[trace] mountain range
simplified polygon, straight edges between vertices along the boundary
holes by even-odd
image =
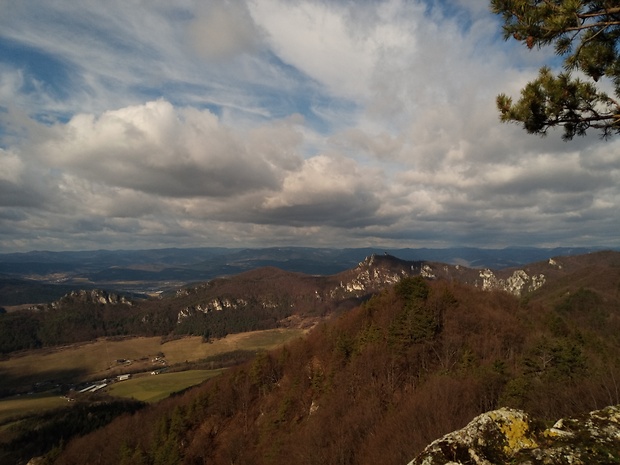
[[[132,296],[100,289],[71,290],[62,297],[49,303],[33,304],[0,320],[0,353],[90,340],[99,337],[138,335],[198,335],[208,338],[219,338],[231,333],[285,327],[307,328],[324,318],[355,307],[375,294],[409,276],[420,276],[426,279],[460,283],[487,291],[500,290],[519,297],[530,294],[544,286],[558,286],[566,276],[575,276],[578,270],[587,269],[589,277],[597,277],[594,267],[608,262],[619,253],[602,251],[583,255],[555,257],[521,267],[496,270],[474,268],[437,262],[403,260],[386,253],[370,255],[352,268],[332,275],[320,276],[285,270],[269,265],[234,275],[185,286],[154,296]]]
[[[218,277],[229,276],[270,265],[283,270],[323,276],[335,274],[354,267],[367,256],[387,253],[403,260],[439,262],[473,268],[487,268],[495,270],[520,266],[554,257],[589,253],[599,249],[589,248],[516,248],[494,249],[460,248],[434,249],[389,249],[367,248],[346,249],[289,247],[259,249],[211,248],[181,248],[142,250],[108,250],[56,252],[40,251],[0,254],[0,307],[49,302],[57,299],[72,290],[97,288],[131,294],[154,294],[178,288],[189,283],[207,281]]]

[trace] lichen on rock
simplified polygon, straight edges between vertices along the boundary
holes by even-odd
[[[506,443],[503,450],[506,455],[510,456],[523,449],[537,448],[537,444],[533,437],[530,427],[529,418],[523,412],[507,409],[502,409],[493,411],[488,414],[497,425],[504,436]]]
[[[464,428],[460,430],[449,434],[429,445],[410,465],[429,465],[453,463],[458,464],[477,464],[486,465],[498,463],[504,463],[524,447],[536,447],[537,443],[530,429],[530,421],[528,415],[522,411],[506,408],[493,411],[483,414],[477,417]]]
[[[518,465],[565,465],[620,464],[620,406],[613,406],[572,418],[559,420],[550,429],[535,428],[535,423],[525,412],[506,408],[488,412],[477,417],[464,428],[448,434],[432,443],[408,465],[498,465],[508,463]]]

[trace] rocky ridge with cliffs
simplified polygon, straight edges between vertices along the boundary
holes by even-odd
[[[556,286],[574,273],[596,273],[597,266],[603,280],[605,271],[601,266],[620,266],[620,252],[595,252],[587,255],[558,257],[520,267],[497,270],[473,268],[436,262],[403,260],[388,254],[374,254],[359,262],[357,266],[343,272],[327,276],[319,276],[287,271],[274,267],[264,267],[227,277],[219,278],[179,289],[173,294],[161,295],[150,303],[151,308],[162,307],[177,325],[190,323],[192,319],[212,312],[240,311],[269,312],[275,324],[290,327],[292,316],[305,327],[308,321],[354,307],[368,298],[408,276],[421,276],[429,280],[441,280],[455,282],[475,287],[487,291],[501,291],[520,297],[529,295],[545,286]],[[138,313],[144,306],[141,300],[131,300],[116,293],[99,290],[82,290],[71,292],[53,303],[36,305],[30,309],[40,311],[56,311],[72,305],[119,306],[132,307]],[[143,321],[148,320],[149,316],[143,316]]]
[[[178,323],[198,313],[246,308],[253,305],[265,308],[273,308],[283,304],[295,308],[306,308],[315,304],[335,303],[353,299],[363,299],[399,281],[404,277],[418,275],[431,280],[445,280],[463,283],[488,291],[503,291],[519,297],[538,290],[549,281],[570,272],[572,257],[561,257],[523,267],[498,270],[469,268],[464,266],[422,261],[408,261],[386,254],[372,254],[352,269],[330,276],[313,276],[290,272],[271,267],[263,268],[229,277],[216,279],[196,286],[179,289],[174,296],[176,300],[192,301],[177,314]],[[567,261],[567,267],[562,266]]]

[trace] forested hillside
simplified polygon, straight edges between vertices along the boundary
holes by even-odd
[[[264,267],[228,277],[188,286],[162,296],[132,300],[118,294],[100,290],[86,290],[72,291],[57,301],[6,314],[0,318],[0,354],[15,351],[88,341],[99,337],[134,336],[169,336],[198,335],[207,340],[224,337],[228,334],[268,329],[295,324],[305,325],[312,321],[352,308],[389,284],[397,281],[400,277],[432,271],[431,262],[407,261],[388,255],[372,255],[350,270],[330,276],[317,276],[291,272],[272,267]],[[460,268],[457,279],[479,275],[477,271]],[[445,275],[443,268],[455,270],[454,266],[434,264]]]
[[[520,267],[500,270],[478,269],[427,261],[409,261],[385,254],[369,256],[355,267],[334,275],[318,276],[292,272],[273,267],[266,267],[185,287],[158,297],[135,299],[100,290],[86,290],[72,291],[55,302],[33,306],[28,310],[12,311],[0,316],[0,354],[22,350],[82,342],[101,337],[132,336],[167,336],[198,335],[207,340],[224,337],[228,334],[295,325],[309,326],[319,319],[353,308],[380,290],[406,276],[420,275],[433,280],[456,281],[484,289],[501,289],[520,296],[542,287],[557,287],[576,273],[583,273],[586,277],[598,273],[609,274],[608,270],[620,259],[618,252],[599,252],[572,257],[561,257]]]
[[[520,299],[503,292],[487,292],[448,280],[428,281],[420,277],[406,278],[343,316],[317,327],[309,336],[272,353],[261,353],[253,360],[200,387],[136,413],[123,416],[101,430],[68,443],[62,452],[49,461],[58,464],[222,464],[241,463],[264,464],[406,464],[431,441],[468,423],[475,415],[502,406],[520,408],[546,421],[620,403],[620,265],[612,260],[602,267],[592,264],[589,269],[567,274],[556,284]]]

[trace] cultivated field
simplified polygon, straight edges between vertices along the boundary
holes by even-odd
[[[118,340],[102,340],[57,348],[36,350],[12,355],[8,359],[0,361],[0,392],[15,390],[30,394],[0,399],[0,424],[4,420],[32,412],[38,412],[69,404],[65,399],[60,398],[59,385],[74,385],[94,380],[109,379],[125,373],[149,372],[175,366],[175,373],[162,373],[156,376],[147,375],[118,383],[110,388],[110,394],[152,402],[201,382],[219,371],[215,370],[194,370],[182,371],[184,362],[196,362],[212,356],[239,350],[269,350],[303,335],[303,331],[295,329],[276,329],[231,335],[225,338],[204,344],[200,337],[186,337],[162,343],[161,337],[143,337]]]
[[[0,401],[0,425],[3,425],[7,420],[25,416],[31,414],[38,413],[60,407],[64,407],[68,405],[67,399],[62,398],[57,395],[46,395],[36,395],[10,398]]]
[[[220,374],[224,369],[214,370],[189,370],[180,372],[164,373],[156,375],[146,375],[115,383],[105,390],[110,396],[131,398],[142,401],[149,402],[156,402],[167,397],[171,394],[201,383],[207,379],[211,378]]]
[[[145,337],[110,340],[101,339],[93,342],[58,348],[36,350],[14,355],[7,359],[0,361],[0,389],[7,389],[13,386],[47,382],[52,383],[68,383],[107,378],[124,373],[153,370],[162,366],[161,361],[153,363],[154,358],[162,354],[167,366],[171,366],[186,362],[197,361],[215,355],[237,350],[251,350],[270,349],[301,336],[303,331],[294,329],[276,329],[272,330],[237,334],[209,343],[203,343],[201,337],[186,337],[162,343],[161,337]]]

